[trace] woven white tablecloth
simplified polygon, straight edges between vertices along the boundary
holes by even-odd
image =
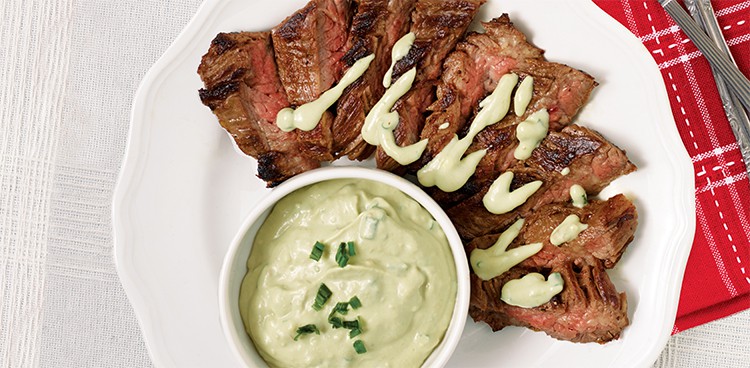
[[[3,0],[0,4],[0,188],[0,367],[147,367],[151,364],[136,318],[118,279],[112,257],[111,198],[125,148],[132,98],[143,75],[160,56],[198,8],[200,0],[135,1],[95,0]],[[750,367],[750,312],[744,312],[673,336],[655,367]]]

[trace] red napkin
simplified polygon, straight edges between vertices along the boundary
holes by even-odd
[[[593,0],[597,5],[631,31],[649,50],[661,72],[669,95],[675,123],[694,166],[696,193],[696,232],[683,283],[673,334],[750,308],[750,183],[737,143],[725,114],[708,62],[656,1],[619,1]],[[713,2],[714,9],[734,57],[745,76],[750,75],[750,1],[725,0]]]

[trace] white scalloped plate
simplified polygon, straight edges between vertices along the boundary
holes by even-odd
[[[268,191],[255,176],[255,160],[237,153],[210,111],[199,102],[197,91],[202,85],[195,71],[216,32],[269,29],[303,4],[304,0],[265,2],[246,0],[207,0],[180,36],[148,73],[136,94],[126,157],[114,198],[115,257],[119,275],[136,312],[154,363],[160,367],[230,367],[240,365],[228,348],[219,323],[217,291],[220,265],[231,239],[248,210]],[[554,340],[541,333],[512,327],[492,334],[487,326],[468,321],[463,337],[448,366],[530,366],[625,367],[648,366],[655,360],[668,339],[674,322],[682,277],[694,234],[694,190],[692,166],[675,128],[662,78],[647,50],[630,33],[589,1],[557,1],[489,0],[477,18],[485,21],[506,11],[535,44],[547,50],[548,59],[568,64],[592,74],[601,83],[577,121],[598,130],[627,151],[640,170],[614,182],[601,196],[622,192],[634,199],[641,218],[636,237],[619,264],[610,274],[618,289],[627,291],[631,324],[619,340],[605,345],[571,343]]]

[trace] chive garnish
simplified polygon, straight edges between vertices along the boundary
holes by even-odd
[[[345,302],[338,302],[331,311],[329,315],[329,318],[333,316],[336,312],[340,314],[345,315],[348,313],[348,309],[349,303]]]
[[[359,322],[359,320],[348,321],[344,320],[346,321],[343,321],[343,327],[347,329],[353,330],[356,329],[360,329]]]
[[[298,334],[293,338],[296,342],[300,336],[313,333],[319,335],[320,333],[316,325],[312,324],[308,324],[297,328],[296,333]]]
[[[353,309],[357,309],[361,307],[362,306],[361,302],[358,298],[357,296],[353,296],[348,303]]]
[[[349,338],[352,338],[357,336],[361,334],[362,333],[361,329],[357,328],[355,329],[350,330],[349,334]]]
[[[349,241],[351,242],[347,242],[348,253],[350,257],[356,255],[355,245],[353,241]]]
[[[334,329],[344,327],[344,325],[345,321],[342,321],[340,318],[333,316],[328,319],[328,320]]]
[[[326,303],[332,294],[329,288],[323,283],[321,283],[316,296],[314,304],[311,307],[317,311],[320,311],[325,303]]]
[[[356,340],[353,344],[353,346],[357,354],[362,354],[367,352],[366,347],[365,349],[364,343],[360,340]]]
[[[310,258],[316,261],[319,261],[323,253],[325,246],[324,244],[318,241],[316,241],[309,257]]]
[[[340,243],[336,254],[335,259],[339,266],[343,268],[347,265],[349,258],[349,254],[347,250],[346,249],[346,243],[342,242],[343,243]]]

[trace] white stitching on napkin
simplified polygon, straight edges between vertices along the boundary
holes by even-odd
[[[708,246],[717,268],[720,277],[731,297],[736,297],[738,293],[731,279],[728,274],[724,263],[719,252],[709,227],[700,201],[696,201],[696,205],[697,221],[708,241]]]
[[[746,1],[741,3],[740,3],[715,12],[716,16],[719,17],[726,15],[749,8],[750,6],[750,1]]]
[[[632,33],[638,37],[638,30],[637,25],[634,19],[633,13],[628,0],[621,0],[621,4],[625,13],[628,24],[628,27],[631,32]]]
[[[692,94],[696,99],[703,123],[712,146],[718,147],[719,143],[705,101],[698,97],[703,95],[696,78],[692,65],[686,61],[698,56],[699,52],[694,52],[689,55],[685,55],[684,40],[679,32],[673,32],[674,43],[680,56],[666,62],[659,63],[659,68],[664,69],[678,63],[674,60],[681,62],[688,78]],[[737,293],[732,280],[726,270],[726,266],[719,251],[704,217],[700,202],[696,201],[696,206],[699,214],[698,218],[705,235],[720,276],[730,294],[734,297]],[[724,177],[720,182],[726,183],[746,179],[747,173],[741,173],[739,178],[733,178],[738,175],[729,176],[728,165],[723,154],[714,155]],[[736,188],[728,184],[728,190],[732,199],[732,204],[742,222],[746,216],[738,197]],[[682,99],[677,95],[676,99],[680,105],[683,120],[687,127],[694,148],[698,149],[697,143],[694,139],[694,135],[682,104]],[[707,183],[703,190],[710,190],[712,196],[717,185],[711,185],[711,176],[705,176]],[[721,218],[723,217],[718,200],[714,197],[714,203]],[[725,233],[732,242],[727,224],[722,220]],[[734,253],[739,266],[743,264],[735,249]],[[671,83],[671,88],[678,94],[678,87],[675,83]],[[744,38],[750,38],[745,35],[732,40],[740,40]],[[672,74],[668,72],[669,81],[673,82]],[[657,33],[654,29],[657,45],[659,42]],[[705,167],[701,172],[705,174]],[[644,2],[644,8],[648,9]]]

